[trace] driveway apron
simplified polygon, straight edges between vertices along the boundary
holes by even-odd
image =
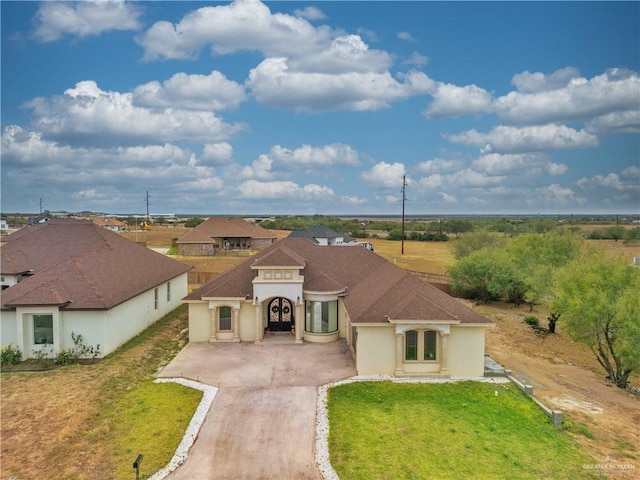
[[[186,461],[167,478],[174,480],[248,479],[300,480],[321,478],[314,462],[314,451],[317,386],[356,375],[353,359],[345,341],[340,341],[328,344],[294,344],[285,339],[276,339],[262,343],[220,344],[196,343],[189,344],[160,372],[159,377],[182,377],[218,387],[218,393]]]

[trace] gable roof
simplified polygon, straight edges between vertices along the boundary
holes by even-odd
[[[116,233],[98,226],[89,221],[54,219],[46,223],[23,228],[4,238],[0,250],[3,274],[17,274],[30,272],[31,276],[2,291],[2,308],[32,305],[64,305],[66,309],[109,309],[146,291],[187,272],[191,267],[133,242]]]
[[[257,225],[248,222],[239,217],[235,217],[230,219],[225,217],[211,217],[205,221],[180,237],[177,241],[178,244],[193,243],[211,243],[214,238],[277,238],[273,233]]]
[[[255,256],[225,272],[187,296],[185,300],[198,300],[221,297],[232,298],[252,298],[253,292],[252,282],[256,274],[253,270],[254,265],[270,266],[276,258],[291,258],[291,251],[305,260],[303,272],[304,278],[303,289],[307,292],[344,292],[343,300],[352,323],[385,323],[395,320],[441,321],[464,324],[489,325],[493,323],[459,301],[389,262],[368,249],[349,246],[326,247],[318,245],[309,239],[288,237],[271,246]]]
[[[328,239],[343,238],[345,244],[356,240],[352,237],[335,231],[325,226],[313,226],[305,230],[293,230],[289,235],[289,237],[296,238],[307,238],[311,239],[317,243],[317,238],[324,238]]]

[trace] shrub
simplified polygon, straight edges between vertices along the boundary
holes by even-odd
[[[539,326],[539,319],[533,316],[528,316],[523,319],[524,322],[533,327],[535,326],[535,327]]]
[[[18,364],[22,359],[22,353],[19,348],[13,345],[13,343],[1,348],[0,352],[1,366],[13,365]]]

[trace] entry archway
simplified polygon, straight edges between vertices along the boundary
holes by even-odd
[[[270,331],[283,332],[289,332],[295,324],[294,307],[293,303],[285,297],[276,297],[269,301],[267,308],[268,310],[268,327]]]

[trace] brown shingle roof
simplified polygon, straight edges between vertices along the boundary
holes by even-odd
[[[353,323],[385,323],[391,320],[417,320],[446,321],[454,323],[488,325],[492,323],[457,300],[387,261],[375,253],[361,247],[339,246],[334,247],[320,246],[305,238],[285,238],[260,253],[219,276],[187,296],[186,300],[222,297],[251,298],[253,292],[251,283],[255,275],[251,265],[272,264],[275,258],[290,258],[291,250],[305,260],[303,287],[305,291],[326,292],[345,291],[344,304]]]
[[[192,268],[124,238],[120,235],[86,221],[54,219],[44,224],[24,228],[4,238],[5,243],[0,248],[2,259],[2,273],[15,274],[33,270],[33,275],[2,292],[2,308],[29,305],[66,305],[66,309],[109,309],[143,292],[179,276]]]
[[[237,217],[229,219],[225,217],[212,217],[183,235],[177,241],[178,244],[194,243],[211,243],[213,238],[277,238],[273,233],[259,226],[255,225]]]

